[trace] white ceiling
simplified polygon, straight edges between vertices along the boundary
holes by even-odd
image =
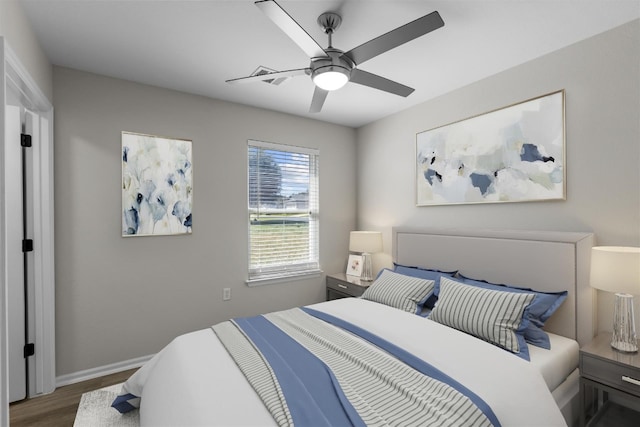
[[[352,83],[328,96],[321,113],[308,113],[314,87],[308,76],[298,76],[276,87],[262,82],[230,86],[224,80],[249,75],[259,66],[282,70],[308,67],[309,58],[249,0],[20,0],[44,50],[53,64],[205,96],[308,117],[353,127],[357,127],[423,102],[640,17],[640,0],[490,0],[404,1],[392,0],[278,0],[279,4],[323,47],[328,40],[315,20],[322,12],[337,11],[344,20],[332,39],[334,47],[347,51],[373,38],[435,10],[439,12],[445,23],[444,27],[361,64],[359,68],[415,88],[415,92],[404,98]]]

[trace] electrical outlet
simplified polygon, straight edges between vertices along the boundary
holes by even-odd
[[[231,289],[229,288],[223,288],[223,301],[227,301],[231,299]]]

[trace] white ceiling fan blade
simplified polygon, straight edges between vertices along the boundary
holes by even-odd
[[[414,89],[383,77],[358,69],[353,69],[351,73],[350,82],[359,84],[401,96],[406,97],[412,93]]]
[[[435,11],[373,39],[343,54],[352,60],[357,65],[394,48],[444,26],[444,22],[437,11]]]
[[[301,75],[307,75],[311,73],[311,68],[301,68],[303,69],[298,69],[275,72],[271,73],[267,73],[232,79],[226,80],[226,82],[231,84],[242,83],[250,83],[252,82],[268,80],[286,77],[291,77]]]
[[[317,113],[321,111],[323,105],[328,94],[328,91],[322,89],[316,86],[314,92],[309,112],[312,113]]]
[[[311,58],[317,57],[326,56],[324,49],[282,8],[274,0],[261,0],[254,3],[269,18]]]

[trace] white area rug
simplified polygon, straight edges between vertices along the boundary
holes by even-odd
[[[113,401],[121,389],[122,384],[118,384],[89,392],[83,394],[80,401],[74,424],[74,427],[135,427],[139,426],[139,411],[137,410],[122,414],[110,406]]]

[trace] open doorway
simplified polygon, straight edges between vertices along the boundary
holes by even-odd
[[[0,184],[0,198],[2,205],[0,216],[0,265],[2,273],[2,302],[4,308],[0,322],[3,337],[1,345],[3,363],[0,372],[3,385],[0,404],[4,413],[7,402],[51,392],[55,387],[54,269],[53,174],[53,108],[5,42],[1,37],[1,43],[4,102],[2,115],[3,135],[1,151],[2,173]],[[30,147],[24,147],[26,134],[30,142]],[[23,180],[27,186],[23,192]]]

